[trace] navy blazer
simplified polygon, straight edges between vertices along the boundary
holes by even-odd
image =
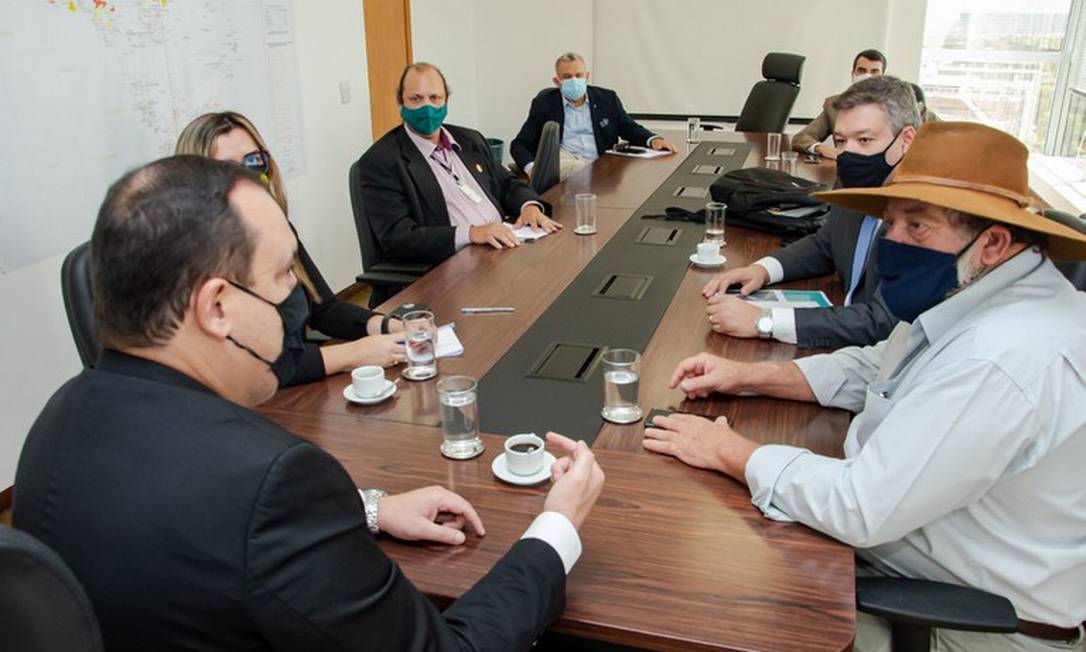
[[[361,186],[365,214],[377,242],[380,261],[438,263],[455,254],[455,228],[451,224],[446,203],[437,179],[426,160],[407,134],[403,125],[399,125],[384,135],[365,152],[349,181],[352,187]],[[495,161],[482,134],[472,129],[446,124],[446,128],[460,148],[458,155],[484,192],[486,197],[503,217],[516,219],[525,202],[536,201],[549,210],[532,188]]]
[[[587,90],[597,151],[600,155],[614,146],[620,137],[634,145],[646,146],[654,134],[639,124],[627,114],[617,94],[612,90],[595,86],[588,86]],[[510,146],[511,155],[521,170],[534,161],[544,122],[555,121],[564,129],[564,102],[559,88],[552,87],[539,92],[532,102],[527,119]]]

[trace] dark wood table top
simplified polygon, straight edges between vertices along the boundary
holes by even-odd
[[[585,552],[568,579],[566,609],[555,629],[595,639],[660,650],[843,650],[850,645],[855,627],[853,550],[803,526],[770,521],[751,505],[748,490],[732,479],[641,450],[641,426],[606,426],[593,446],[608,482],[581,535]],[[360,486],[380,486],[394,493],[436,483],[464,495],[480,511],[489,534],[457,548],[382,540],[382,546],[421,590],[441,604],[461,595],[499,559],[541,509],[548,485],[526,489],[497,482],[489,469],[505,438],[486,433],[487,452],[471,461],[452,462],[437,453],[441,439],[435,384],[400,381],[396,397],[375,407],[348,404],[341,394],[350,377],[341,373],[320,382],[281,391],[262,411],[290,430],[317,443],[337,457]],[[546,193],[565,231],[509,252],[467,247],[388,302],[384,309],[412,300],[430,303],[440,323],[454,320],[466,354],[439,362],[442,374],[462,373],[481,378],[573,279],[685,156],[680,155],[648,161],[605,156]],[[849,415],[803,403],[751,397],[684,401],[680,392],[666,389],[666,379],[680,358],[705,350],[743,360],[792,359],[799,353],[793,345],[720,337],[709,330],[699,290],[712,274],[690,268],[643,356],[640,405],[644,408],[671,406],[711,416],[725,414],[738,431],[759,441],[802,445],[824,454],[839,455]],[[746,265],[778,247],[780,239],[736,228],[728,231],[727,268]],[[588,238],[573,235],[573,194],[587,191],[598,194],[598,234]],[[761,164],[763,135],[713,133],[706,138],[754,142],[747,166]],[[509,305],[514,314],[460,316],[460,306]],[[800,164],[798,174],[822,181],[833,179],[833,165]],[[839,301],[842,289],[828,278],[793,284],[789,287],[820,288]]]

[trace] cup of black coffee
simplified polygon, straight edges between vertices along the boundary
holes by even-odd
[[[528,476],[536,474],[542,469],[544,458],[544,441],[533,433],[511,435],[505,442],[505,451],[506,465],[510,473],[522,476]]]

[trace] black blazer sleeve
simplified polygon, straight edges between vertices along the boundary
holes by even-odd
[[[872,300],[864,303],[855,302],[848,306],[835,306],[828,308],[800,308],[795,310],[795,322],[798,347],[808,347],[840,348],[847,346],[865,346],[872,345],[887,338],[898,321],[889,311],[880,293],[876,292]]]
[[[826,222],[819,230],[802,238],[769,255],[781,264],[784,275],[782,280],[787,281],[825,275],[836,272],[832,251],[830,222]]]
[[[635,121],[625,110],[617,94],[613,94],[613,98],[615,103],[615,113],[618,125],[618,132],[621,137],[632,144],[638,146],[647,146],[649,139],[653,137],[653,133]]]
[[[442,614],[420,593],[378,546],[366,528],[362,503],[349,476],[335,460],[310,443],[300,443],[287,449],[271,462],[252,513],[245,552],[247,608],[263,637],[275,650],[408,651],[528,650],[534,640],[559,614],[564,604],[565,575],[559,556],[549,545],[537,540],[521,540],[472,588]]]
[[[510,144],[510,154],[522,171],[527,165],[533,162],[539,143],[543,126],[547,120],[546,113],[543,103],[542,95],[538,95],[532,100],[527,118],[517,135]]]
[[[433,263],[442,261],[455,253],[455,228],[447,223],[423,225],[421,205],[410,197],[408,189],[412,182],[406,168],[398,163],[398,153],[387,147],[379,151],[367,152],[357,170],[361,186],[366,216],[372,227],[376,238],[386,258],[392,261]]]

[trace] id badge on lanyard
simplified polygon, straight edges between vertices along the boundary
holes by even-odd
[[[476,204],[482,203],[483,199],[476,191],[466,184],[457,179],[456,182],[457,186],[462,193],[473,202]]]

